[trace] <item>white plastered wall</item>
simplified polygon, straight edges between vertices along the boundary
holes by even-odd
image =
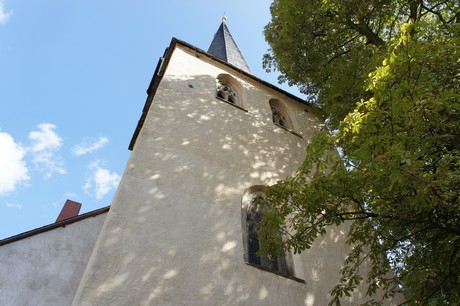
[[[320,128],[321,122],[306,105],[299,103],[264,85],[181,45],[177,45],[156,94],[134,148],[100,237],[74,300],[74,305],[301,305],[325,305],[329,291],[336,280],[345,249],[339,237],[343,235],[339,230],[331,230],[326,238],[318,243],[318,249],[295,258],[297,276],[305,277],[305,284],[246,265],[243,258],[241,218],[241,198],[244,190],[253,185],[269,185],[294,173],[305,157],[305,147],[312,134]],[[216,76],[227,73],[240,82],[244,90],[246,112],[215,98]],[[290,109],[302,138],[274,125],[268,100],[273,98],[282,100]]]
[[[107,213],[104,213],[73,223],[3,245],[0,248],[0,305],[11,306],[61,306],[70,305],[74,296],[84,271]]]

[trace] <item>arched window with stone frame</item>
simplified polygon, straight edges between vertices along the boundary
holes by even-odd
[[[295,126],[293,116],[286,105],[277,99],[270,99],[269,102],[272,114],[272,120],[275,125],[280,127],[288,131],[297,136],[302,138],[302,135],[295,131]]]
[[[216,80],[216,97],[221,100],[244,110],[243,95],[243,88],[237,80],[231,76],[227,74],[219,74]]]
[[[262,185],[255,185],[245,190],[243,196],[242,207],[243,240],[245,248],[245,255],[244,257],[247,264],[272,272],[285,276],[292,276],[294,275],[292,259],[289,253],[283,256],[269,255],[259,256],[258,252],[260,249],[263,239],[260,235],[260,229],[264,208],[266,186]]]

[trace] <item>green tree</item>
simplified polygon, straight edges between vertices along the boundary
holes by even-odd
[[[279,0],[272,4],[272,22],[266,27],[266,36],[272,48],[265,62],[283,73],[283,78],[301,87],[325,113],[336,133],[319,132],[307,148],[307,157],[295,175],[269,188],[267,194],[269,210],[265,215],[265,235],[276,238],[280,232],[289,238],[280,243],[279,239],[267,239],[264,252],[280,252],[288,248],[297,253],[309,248],[317,237],[324,234],[330,225],[349,224],[347,242],[352,247],[342,269],[340,282],[331,290],[333,298],[330,304],[339,304],[341,296],[348,295],[362,280],[367,282],[369,299],[379,288],[385,292],[384,298],[401,289],[410,304],[453,305],[460,301],[460,154],[460,26],[459,4],[455,1],[367,1],[365,5],[356,1],[323,1]],[[370,270],[364,277],[359,273],[361,265],[366,259],[371,262]],[[336,146],[341,148],[341,155],[334,154]]]
[[[263,61],[264,65],[268,71],[273,69],[281,72],[280,81],[299,86],[300,90],[309,96],[310,100],[324,110],[330,126],[335,129],[347,113],[352,111],[357,101],[370,96],[362,84],[381,62],[386,54],[388,44],[396,36],[401,25],[409,20],[416,21],[425,20],[441,27],[460,21],[459,4],[457,0],[434,1],[429,0],[300,0],[275,0],[271,6],[272,21],[265,27],[265,36],[270,48]]]

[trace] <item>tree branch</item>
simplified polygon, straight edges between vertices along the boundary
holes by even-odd
[[[409,19],[408,21],[416,22],[419,18],[418,10],[423,1],[421,0],[411,0],[409,3],[409,8],[410,12],[409,15]]]
[[[422,8],[431,13],[437,16],[440,21],[444,24],[448,24],[447,23],[444,19],[442,15],[439,11],[434,11],[433,9],[426,6],[422,4]]]
[[[349,28],[354,30],[366,37],[367,41],[367,44],[372,44],[378,47],[385,45],[385,42],[376,34],[368,27],[368,25],[362,22],[358,23],[358,24],[353,22],[350,20],[346,20],[346,23]]]

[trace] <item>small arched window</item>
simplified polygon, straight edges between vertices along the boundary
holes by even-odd
[[[216,91],[216,96],[217,98],[244,110],[243,105],[243,99],[242,95],[243,93],[243,89],[241,85],[235,79],[229,75],[225,74],[221,74],[217,76]]]
[[[292,122],[284,106],[284,105],[281,104],[279,100],[275,99],[271,99],[269,102],[272,113],[272,117],[273,123],[288,130],[292,130]]]
[[[274,123],[278,125],[287,129],[289,128],[288,125],[287,120],[284,114],[275,106],[271,106],[272,114],[272,119]]]
[[[245,192],[243,198],[243,221],[243,240],[245,244],[245,259],[248,264],[259,266],[264,269],[272,271],[282,275],[290,276],[294,275],[292,269],[288,267],[287,256],[279,256],[271,255],[261,256],[257,255],[264,237],[260,237],[260,223],[263,217],[263,209],[265,201],[265,191],[266,187],[262,185],[249,187]]]
[[[280,101],[276,99],[270,99],[269,102],[272,114],[272,120],[274,124],[284,129],[301,138],[303,138],[302,135],[295,131],[294,125],[294,121],[292,116],[286,105]]]
[[[217,88],[217,97],[218,97],[230,103],[235,104],[237,101],[237,96],[236,92],[232,86],[232,85],[227,82],[219,80],[218,79]]]

